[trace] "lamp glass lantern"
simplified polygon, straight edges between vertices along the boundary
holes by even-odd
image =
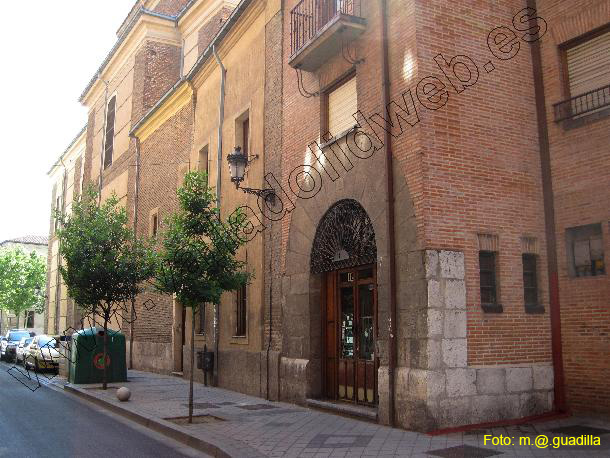
[[[232,153],[228,155],[229,168],[230,172],[231,180],[238,188],[240,182],[243,181],[246,167],[248,163],[248,158],[245,152],[242,151],[241,147],[237,146]]]

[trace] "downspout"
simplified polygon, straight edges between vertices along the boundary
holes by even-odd
[[[273,317],[272,313],[273,309],[273,253],[272,234],[272,229],[269,234],[269,331],[268,342],[266,352],[266,399],[270,400],[269,368],[270,360],[270,353],[272,341],[273,321]]]
[[[226,70],[217,52],[215,44],[213,45],[212,50],[216,60],[221,70],[220,104],[219,105],[219,120],[217,146],[217,174],[216,197],[216,202],[220,217],[221,201],[221,187],[222,153],[222,135],[224,115],[225,92],[226,76]],[[220,304],[214,304],[214,339],[215,363],[214,385],[218,387],[219,369],[219,308]]]
[[[140,170],[141,148],[140,138],[134,134],[130,135],[135,138],[136,144],[136,156],[135,167],[136,173],[134,195],[133,218],[133,228],[134,238],[137,239],[137,231],[139,218],[138,217],[139,192],[140,190]],[[135,298],[132,298],[132,305],[130,313],[130,340],[129,347],[130,351],[129,362],[129,369],[133,369],[133,348],[135,328],[134,321],[135,323]]]
[[[561,329],[561,316],[559,295],[558,276],[557,243],[555,229],[555,217],[549,141],[547,126],[548,126],[540,44],[539,39],[530,44],[534,83],[541,168],[545,223],[547,266],[549,281],[550,303],[551,338],[554,378],[554,408],[556,412],[563,413],[567,411],[565,392]],[[536,0],[527,0],[527,7],[537,11]],[[532,25],[537,26],[537,18],[531,18]]]
[[[61,243],[58,247],[57,260],[56,282],[55,303],[55,317],[54,328],[55,334],[59,334],[59,319],[61,295],[61,275],[60,271],[62,255],[61,252]],[[67,169],[63,161],[63,157],[60,157],[60,161],[63,167],[64,171],[62,183],[61,213],[64,214],[65,210],[65,203],[67,186]]]
[[[387,212],[389,274],[390,302],[390,317],[388,333],[389,356],[388,367],[389,391],[389,419],[391,427],[395,425],[395,381],[396,349],[396,272],[395,249],[395,225],[393,163],[392,139],[389,133],[391,129],[389,117],[385,117],[384,141],[386,154],[387,192],[388,203]],[[383,109],[388,106],[390,98],[388,25],[388,9],[387,0],[382,0],[381,8],[382,30],[382,59]]]

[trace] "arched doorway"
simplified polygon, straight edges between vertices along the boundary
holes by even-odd
[[[313,243],[310,261],[311,274],[323,274],[321,309],[323,332],[323,360],[322,367],[323,393],[327,398],[354,402],[360,404],[377,404],[377,356],[375,352],[377,335],[377,272],[376,268],[377,250],[373,224],[363,207],[354,199],[344,199],[333,204],[323,216],[317,228]]]

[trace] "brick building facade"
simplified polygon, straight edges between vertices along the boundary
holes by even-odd
[[[235,189],[225,171],[220,182],[222,214],[247,205],[255,235],[241,254],[256,278],[247,288],[247,327],[236,333],[236,295],[227,293],[217,313],[210,305],[194,324],[173,299],[150,291],[139,297],[135,324],[122,323],[132,342],[133,367],[162,372],[183,372],[191,326],[196,325],[196,349],[219,342],[217,382],[220,386],[265,397],[334,408],[339,400],[363,405],[381,422],[422,430],[509,419],[569,409],[609,413],[610,403],[603,385],[609,374],[610,291],[603,257],[610,249],[609,216],[608,96],[610,73],[603,60],[608,53],[610,10],[604,0],[579,0],[578,5],[547,1],[477,2],[477,8],[460,8],[440,0],[339,1],[255,0],[236,2],[204,0],[193,2],[139,1],[119,30],[120,40],[81,99],[91,109],[86,133],[85,178],[122,198],[139,235],[163,235],[163,219],[177,208],[175,192],[188,169],[206,169],[213,184],[234,146],[246,146],[252,157],[246,185],[276,190],[273,206]],[[214,50],[226,69],[224,112],[220,108],[221,72]],[[112,112],[112,162],[107,161],[108,116]],[[595,99],[570,99],[585,93],[597,94]],[[217,158],[220,119],[223,146]]]

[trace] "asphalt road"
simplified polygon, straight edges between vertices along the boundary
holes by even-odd
[[[169,457],[206,456],[179,443],[77,398],[72,395],[44,386],[32,391],[8,372],[12,364],[0,363],[0,458],[41,457]],[[21,378],[23,382],[33,388],[37,386],[19,373],[13,372],[17,378]]]

